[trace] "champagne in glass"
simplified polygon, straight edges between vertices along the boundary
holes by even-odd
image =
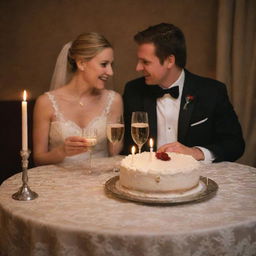
[[[133,123],[131,129],[132,137],[134,141],[137,145],[144,145],[148,138],[149,132],[149,127],[147,123]]]
[[[88,173],[91,173],[92,171],[92,152],[94,147],[97,143],[97,130],[94,128],[84,128],[82,131],[82,138],[83,136],[86,140],[86,142],[89,154],[89,169]]]
[[[124,126],[123,117],[121,116],[117,118],[112,120],[109,120],[107,124],[107,137],[110,143],[111,143],[114,145],[123,140],[124,132]],[[117,168],[113,168],[114,173],[120,170]]]
[[[124,133],[124,126],[123,117],[121,114],[121,116],[109,119],[107,125],[107,137],[109,141],[113,144],[114,144],[121,141],[123,139]]]
[[[97,138],[95,137],[89,137],[85,136],[87,145],[88,151],[92,151],[94,147],[97,143]]]
[[[110,142],[114,144],[117,142],[119,142],[123,139],[124,133],[124,124],[120,123],[111,123],[107,125],[107,136]]]
[[[131,130],[131,134],[134,141],[137,145],[139,149],[139,153],[141,153],[141,149],[147,140],[149,135],[149,130],[148,117],[147,112],[134,112],[132,113]]]

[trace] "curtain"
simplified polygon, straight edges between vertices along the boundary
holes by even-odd
[[[256,81],[256,0],[219,0],[217,36],[217,50],[216,73],[217,79],[225,83],[227,86],[230,98],[232,103],[241,123],[246,144],[246,149],[244,154],[238,161],[238,162],[256,167]]]

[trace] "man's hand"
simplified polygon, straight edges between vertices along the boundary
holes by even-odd
[[[197,160],[204,160],[204,155],[202,151],[199,148],[195,147],[188,147],[178,142],[172,142],[174,143],[169,143],[162,146],[156,151],[159,152],[173,152],[180,153],[188,155],[190,155]]]

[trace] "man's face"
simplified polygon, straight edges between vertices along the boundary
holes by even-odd
[[[169,71],[169,63],[168,58],[165,60],[163,64],[161,64],[159,59],[155,54],[155,47],[153,43],[146,43],[138,46],[137,52],[138,62],[136,67],[136,71],[140,71],[144,74],[146,84],[151,85],[157,84],[162,86],[166,85],[166,82]]]

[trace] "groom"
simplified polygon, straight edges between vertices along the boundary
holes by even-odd
[[[143,111],[148,112],[150,133],[149,137],[154,139],[154,149],[161,151],[175,152],[192,155],[196,159],[206,162],[233,161],[237,159],[243,154],[245,145],[243,138],[240,124],[231,104],[228,97],[225,85],[218,81],[208,78],[204,78],[191,73],[185,69],[186,59],[186,48],[184,35],[179,28],[171,24],[161,23],[136,34],[134,38],[138,46],[137,52],[138,60],[136,70],[143,72],[143,77],[131,81],[126,84],[123,97],[124,101],[125,130],[124,143],[124,154],[130,154],[131,146],[135,144],[132,139],[130,130],[131,124],[131,116],[133,111]],[[148,145],[145,144],[143,150],[148,150]]]

